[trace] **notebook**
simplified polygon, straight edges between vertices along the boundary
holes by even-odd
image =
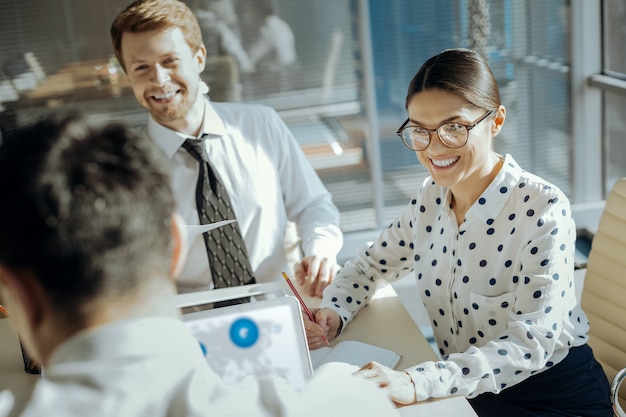
[[[323,364],[331,362],[342,362],[361,367],[371,361],[375,361],[393,369],[399,362],[402,356],[393,351],[377,346],[353,340],[346,340],[338,343],[332,347],[324,347],[310,351],[311,364],[314,369]]]

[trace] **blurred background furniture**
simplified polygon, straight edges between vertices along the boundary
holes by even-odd
[[[20,92],[28,91],[33,89],[47,76],[38,59],[33,52],[25,52],[8,61],[4,64],[2,69],[4,73],[8,75],[12,84],[17,91]]]
[[[3,124],[10,128],[28,123],[52,111],[69,108],[78,108],[88,114],[94,119],[105,121],[112,120],[123,120],[131,124],[145,123],[146,117],[145,111],[136,101],[126,77],[116,59],[112,56],[89,60],[70,62],[56,71],[49,73],[43,71],[34,56],[28,59],[24,58],[23,63],[19,65],[12,63],[9,67],[5,66],[5,73],[9,75],[18,95],[17,99],[3,103],[6,108]]]
[[[582,306],[589,319],[590,325],[590,338],[589,342],[609,379],[613,382],[614,394],[613,398],[616,415],[622,417],[626,415],[618,402],[626,403],[626,389],[620,389],[620,384],[626,374],[626,296],[626,176],[616,182],[609,195],[596,232],[593,239],[582,290]]]
[[[235,58],[231,55],[220,55],[216,56],[207,56],[205,69],[200,77],[206,82],[209,87],[209,91],[208,95],[212,101],[225,102],[240,102],[242,99],[242,86],[240,80],[239,69]]]

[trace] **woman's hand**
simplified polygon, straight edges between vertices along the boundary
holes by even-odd
[[[375,383],[386,392],[390,399],[399,404],[411,404],[416,402],[416,396],[414,384],[409,374],[404,371],[397,371],[373,361],[365,365],[354,374]]]
[[[333,339],[337,336],[342,325],[342,321],[338,313],[331,309],[325,308],[320,309],[312,309],[316,322],[312,322],[306,315],[303,315],[304,321],[304,327],[306,332],[309,349],[313,350],[326,345],[326,343],[322,340],[322,336],[325,335],[329,341]]]

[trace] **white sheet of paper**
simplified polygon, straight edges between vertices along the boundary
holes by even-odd
[[[215,229],[224,225],[232,223],[237,220],[225,220],[223,221],[217,222],[209,224],[201,225],[187,225],[186,227],[189,241],[193,240],[196,236],[211,230]]]
[[[413,417],[448,416],[462,416],[466,417],[473,416],[477,417],[470,405],[469,406],[464,397],[457,396],[440,399],[429,400],[408,406],[398,408],[400,416],[405,417]]]
[[[325,363],[334,362],[344,362],[359,367],[359,368],[371,361],[375,361],[390,368],[394,368],[402,357],[393,351],[369,344],[353,340],[345,340],[340,342],[331,348],[327,347],[323,347],[310,351],[311,362],[314,369]]]

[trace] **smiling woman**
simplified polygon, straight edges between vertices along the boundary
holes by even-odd
[[[451,188],[451,205],[460,226],[468,210],[498,174],[503,159],[491,150],[493,139],[500,131],[504,122],[506,113],[503,105],[498,105],[496,110],[485,111],[476,107],[457,94],[436,88],[432,88],[412,94],[407,107],[411,122],[439,126],[430,132],[437,131],[436,140],[432,140],[429,132],[429,143],[415,154],[437,184]],[[441,128],[450,125],[457,125],[461,127],[460,131],[461,141],[457,142],[455,147],[450,147],[450,141],[444,142],[440,133]]]
[[[315,318],[317,323],[326,323],[331,339],[366,305],[378,286],[403,277],[409,270],[415,274],[418,294],[429,316],[442,361],[422,362],[398,372],[375,363],[366,364],[358,374],[385,387],[394,402],[409,403],[435,397],[465,395],[480,416],[534,416],[554,410],[566,416],[610,416],[609,384],[587,343],[589,323],[578,302],[574,287],[574,253],[576,232],[568,200],[558,187],[521,168],[510,154],[500,155],[493,150],[493,138],[500,133],[506,116],[493,74],[482,56],[470,49],[448,49],[425,61],[409,85],[406,101],[408,119],[397,132],[431,175],[420,185],[410,203],[371,244],[363,247],[355,258],[347,262],[327,290]],[[312,336],[323,331],[314,323],[306,324]],[[319,342],[311,342],[311,348],[318,348]]]

